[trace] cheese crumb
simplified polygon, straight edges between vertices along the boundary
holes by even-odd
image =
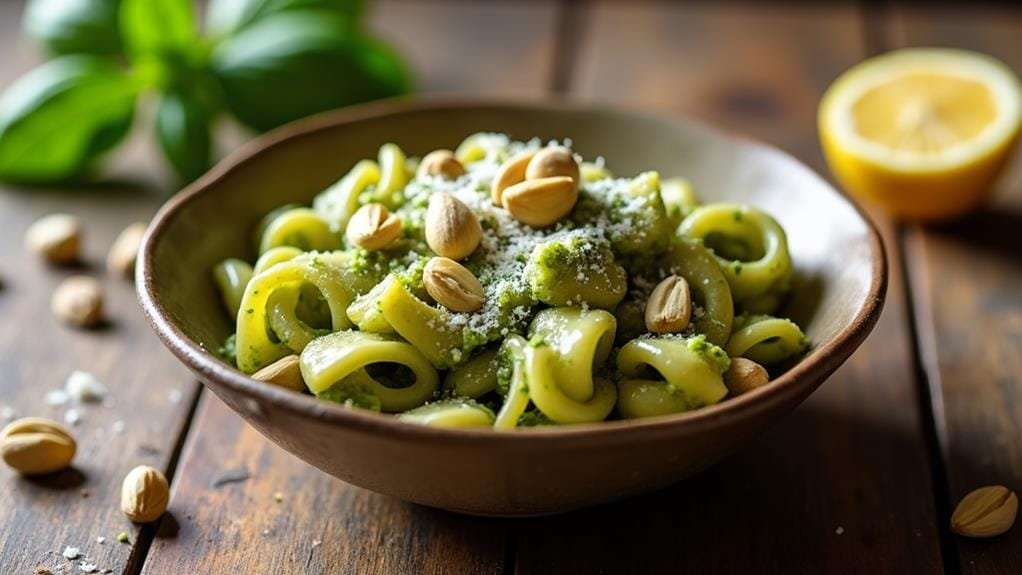
[[[100,402],[107,396],[107,389],[94,374],[85,371],[75,370],[67,379],[65,383],[64,390],[70,399],[77,403],[90,402]]]
[[[81,422],[82,418],[82,414],[77,409],[71,408],[66,411],[64,415],[64,422],[69,425],[76,426]]]
[[[63,557],[69,560],[74,560],[81,556],[80,550],[76,547],[66,546],[62,553]]]
[[[97,565],[91,563],[87,563],[83,562],[79,566],[80,571],[84,573],[95,573],[98,569]]]
[[[838,535],[842,535],[844,532],[845,531],[843,527],[842,526],[838,526],[835,530],[835,533]]]
[[[102,536],[98,536],[100,537],[97,537],[96,542],[99,544],[105,544],[106,540],[106,538]]]
[[[54,406],[59,406],[67,404],[70,398],[66,391],[62,389],[55,389],[57,390],[52,390],[46,393],[44,400],[47,405]]]

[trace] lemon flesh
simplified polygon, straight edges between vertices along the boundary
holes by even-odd
[[[967,212],[987,198],[993,181],[1008,159],[1022,123],[1022,89],[1012,71],[992,58],[964,51],[941,49],[911,49],[894,52],[866,61],[845,73],[829,88],[822,101],[818,120],[821,140],[827,161],[839,182],[853,194],[882,205],[896,215],[914,219],[945,219]]]

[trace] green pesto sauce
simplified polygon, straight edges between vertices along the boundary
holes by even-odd
[[[342,404],[351,407],[355,407],[377,412],[381,412],[381,401],[376,396],[359,386],[354,386],[342,380],[321,393],[317,394],[318,398]]]
[[[231,365],[237,365],[236,334],[231,334],[226,338],[224,342],[217,350],[217,355],[223,359],[223,360]]]
[[[700,334],[687,339],[687,346],[689,350],[697,354],[720,372],[722,373],[728,369],[730,365],[730,358],[723,349],[707,341],[705,335]]]
[[[550,419],[537,409],[529,409],[520,416],[516,426],[523,427],[531,427],[551,425],[556,425],[556,422]]]
[[[501,395],[506,397],[509,391],[514,372],[514,361],[509,351],[503,350],[498,354],[497,361],[497,390]]]

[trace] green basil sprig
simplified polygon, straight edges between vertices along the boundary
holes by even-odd
[[[0,180],[32,183],[64,181],[88,177],[103,154],[118,145],[129,131],[141,98],[152,105],[143,107],[169,164],[183,181],[191,181],[209,168],[213,151],[212,127],[225,112],[256,130],[266,130],[308,115],[341,106],[406,93],[409,89],[408,75],[400,58],[387,46],[367,35],[359,26],[364,0],[209,0],[205,35],[201,35],[192,0],[30,0],[25,10],[24,31],[55,58],[16,81],[0,98]]]

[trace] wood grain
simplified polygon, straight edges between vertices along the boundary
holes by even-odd
[[[0,296],[0,365],[5,376],[0,379],[0,410],[9,409],[14,417],[34,415],[61,420],[70,406],[49,406],[43,398],[48,390],[61,388],[72,370],[85,370],[95,374],[108,386],[111,405],[91,404],[78,408],[83,420],[71,429],[80,446],[72,470],[38,480],[19,477],[6,467],[0,471],[0,573],[27,572],[37,564],[52,566],[66,561],[58,556],[65,545],[78,546],[100,567],[121,571],[139,548],[113,542],[119,532],[127,531],[135,543],[139,535],[118,509],[120,483],[129,469],[142,463],[166,470],[183,431],[198,385],[156,339],[143,317],[131,282],[107,276],[102,263],[116,233],[130,222],[147,219],[155,209],[157,199],[134,190],[78,191],[17,190],[0,186],[0,277],[4,283]],[[71,212],[82,218],[86,227],[85,265],[75,270],[50,269],[22,250],[22,234],[37,216],[58,211]],[[104,285],[108,323],[97,331],[81,331],[61,325],[49,311],[49,296],[61,279],[75,272],[97,276]],[[107,537],[108,544],[97,545],[96,537]]]
[[[115,235],[128,223],[148,220],[163,197],[130,184],[114,184],[75,189],[22,189],[0,185],[0,349],[0,425],[9,417],[36,415],[61,420],[69,406],[47,406],[43,397],[48,390],[60,388],[73,369],[94,372],[108,386],[111,405],[90,404],[78,409],[84,418],[72,429],[79,447],[72,470],[36,479],[21,478],[4,465],[0,467],[0,573],[31,573],[37,566],[79,568],[60,556],[65,546],[75,546],[100,568],[120,572],[142,556],[140,532],[118,511],[119,493],[122,477],[135,465],[147,464],[166,469],[185,426],[198,386],[156,339],[143,318],[131,282],[105,275],[104,259]],[[22,237],[29,224],[39,216],[58,211],[76,214],[83,220],[86,230],[83,266],[72,270],[49,268],[23,250]],[[79,331],[60,324],[49,311],[49,296],[61,279],[76,272],[97,276],[105,287],[108,324],[98,331]],[[36,51],[19,37],[21,3],[4,2],[0,6],[0,85],[4,87],[37,62]],[[123,530],[130,535],[131,544],[120,544],[114,539]],[[105,544],[97,544],[97,537],[106,537]]]
[[[184,573],[498,573],[502,571],[506,536],[504,523],[453,514],[407,503],[350,486],[313,468],[263,438],[216,397],[207,392],[197,417],[169,509],[172,517],[157,536],[144,569],[143,574]]]
[[[597,509],[523,524],[518,531],[518,572],[523,573],[698,573],[703,572],[852,573],[931,573],[941,570],[941,556],[931,492],[927,450],[918,409],[903,286],[897,279],[900,262],[893,257],[894,280],[881,322],[862,349],[793,415],[747,449],[697,477],[659,493]],[[608,3],[595,5],[578,59],[577,93],[585,97],[656,108],[672,113],[696,115],[730,129],[778,143],[821,169],[814,128],[814,109],[823,89],[843,69],[863,57],[861,20],[855,8],[778,7]]]
[[[906,251],[909,261],[922,354],[932,395],[948,477],[950,510],[968,492],[983,485],[1002,484],[1022,492],[1022,383],[1022,171],[1022,154],[1017,154],[1011,170],[1001,179],[993,203],[981,212],[958,223],[932,227],[910,226],[906,233]],[[1002,7],[971,6],[967,9],[942,6],[931,9],[904,9],[894,12],[890,46],[935,45],[977,50],[996,56],[1022,75],[1022,13]],[[1018,525],[1006,535],[987,541],[954,537],[962,573],[1017,573],[1022,562],[1022,530]]]
[[[206,394],[183,453],[181,471],[173,487],[171,510],[177,534],[156,537],[143,570],[145,574],[222,573],[497,573],[504,571],[508,523],[453,515],[407,504],[347,485],[294,458],[258,434],[211,394]],[[528,96],[544,93],[551,72],[555,4],[543,3],[390,0],[375,3],[372,23],[409,57],[424,92],[466,92]],[[273,497],[278,490],[284,499],[278,504]],[[230,481],[243,475],[248,479]]]

